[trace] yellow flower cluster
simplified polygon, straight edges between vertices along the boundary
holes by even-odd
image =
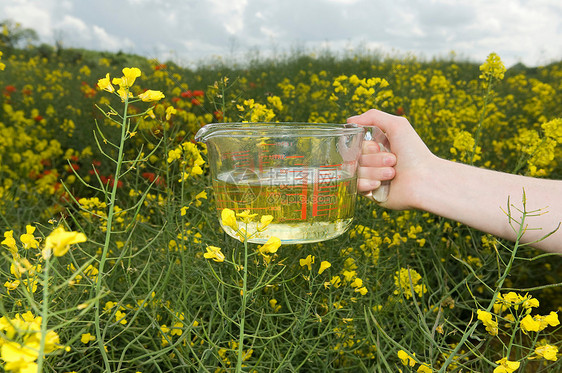
[[[197,146],[197,145],[191,142],[183,142],[182,144],[173,149],[168,152],[167,162],[172,164],[175,160],[179,160],[180,176],[179,181],[184,182],[190,177],[203,174],[203,170],[201,167],[205,162],[202,156],[202,151]]]
[[[6,65],[4,63],[0,62],[0,71],[3,71],[4,70]],[[2,50],[1,52],[0,50],[0,60],[1,58],[1,57],[3,54]]]
[[[412,298],[414,292],[420,297],[428,291],[424,283],[418,283],[422,280],[422,276],[414,269],[406,268],[402,268],[394,274],[394,282],[397,288],[394,292],[395,295],[401,294],[407,299]]]
[[[489,54],[485,63],[480,66],[481,73],[480,78],[484,80],[488,80],[492,78],[499,80],[503,79],[506,69],[504,65],[499,56],[495,53]]]
[[[39,354],[41,342],[44,344],[44,354],[48,354],[65,347],[60,344],[59,335],[54,331],[50,330],[46,333],[44,341],[41,341],[41,328],[42,318],[34,315],[30,310],[21,314],[17,314],[12,319],[5,316],[0,318],[0,356],[4,362],[4,369],[11,372],[18,373],[36,372],[38,368],[36,361],[39,357]]]

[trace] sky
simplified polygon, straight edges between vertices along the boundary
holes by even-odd
[[[307,53],[317,53],[328,51],[336,55],[359,53],[373,53],[396,57],[413,55],[423,59],[446,58],[454,54],[458,59],[482,63],[491,52],[498,53],[507,68],[520,62],[528,66],[538,66],[562,60],[562,0],[293,0],[0,0],[0,20],[10,19],[36,31],[42,42],[54,45],[58,40],[63,46],[105,51],[133,53],[164,62],[171,61],[187,67],[219,59],[240,62],[257,55],[264,57],[290,55],[296,51]]]

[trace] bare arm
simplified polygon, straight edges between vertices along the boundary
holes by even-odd
[[[349,122],[370,126],[375,125],[385,131],[390,141],[392,153],[380,152],[377,145],[371,142],[365,142],[359,169],[359,191],[366,192],[380,186],[380,180],[392,180],[389,197],[381,206],[393,209],[419,209],[458,221],[474,228],[512,241],[516,239],[518,226],[521,216],[518,210],[523,210],[523,190],[526,196],[526,212],[542,209],[543,214],[527,218],[525,222],[527,229],[523,236],[522,242],[533,242],[557,229],[562,219],[562,181],[532,178],[489,170],[441,159],[432,154],[406,119],[375,110],[371,110],[361,115],[350,118]],[[547,251],[562,253],[562,228],[547,238],[532,245]],[[513,219],[511,223],[506,213],[508,209],[508,199],[511,206],[510,212]]]

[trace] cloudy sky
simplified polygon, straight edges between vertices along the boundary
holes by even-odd
[[[163,61],[170,60],[187,66],[198,62],[218,57],[241,60],[259,50],[261,56],[288,53],[294,50],[317,51],[328,49],[334,53],[343,53],[354,50],[375,51],[393,55],[411,54],[425,58],[448,56],[453,50],[459,58],[482,62],[490,52],[497,52],[508,67],[520,61],[531,67],[562,59],[562,0],[309,0],[0,0],[0,20],[11,19],[37,31],[42,42],[52,44],[60,40],[64,46],[135,53]]]

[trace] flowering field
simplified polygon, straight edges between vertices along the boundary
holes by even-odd
[[[197,129],[208,122],[274,121],[344,122],[347,117],[374,108],[407,117],[437,155],[483,167],[541,177],[562,178],[562,66],[561,62],[530,70],[520,66],[503,72],[501,61],[493,54],[481,65],[458,61],[422,61],[361,55],[345,58],[297,55],[278,61],[254,61],[243,67],[220,64],[190,70],[133,56],[40,48],[27,50],[4,50],[0,60],[0,214],[1,230],[0,363],[7,372],[271,372],[313,371],[346,372],[560,372],[562,332],[557,311],[562,310],[562,262],[559,256],[544,254],[522,244],[505,242],[451,221],[419,211],[387,211],[360,196],[353,227],[341,237],[317,244],[281,246],[274,239],[261,247],[244,240],[254,232],[242,230],[253,219],[263,231],[271,218],[227,210],[216,211],[205,146],[193,141]],[[240,232],[240,240],[231,239],[220,228],[218,218]],[[527,218],[523,223],[533,227],[532,215]]]

